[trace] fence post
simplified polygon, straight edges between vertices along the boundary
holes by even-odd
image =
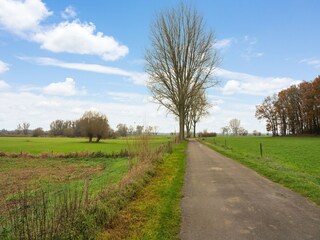
[[[262,148],[262,143],[260,143],[260,155],[261,159],[263,155]]]

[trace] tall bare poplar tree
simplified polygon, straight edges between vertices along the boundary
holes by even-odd
[[[213,32],[206,29],[202,16],[194,9],[182,3],[176,8],[166,11],[158,15],[151,28],[151,47],[147,50],[145,55],[146,63],[146,71],[149,76],[148,86],[152,94],[155,101],[166,108],[170,112],[178,117],[179,121],[179,136],[181,140],[184,139],[184,135],[185,119],[191,104],[201,91],[216,84],[216,81],[211,77],[219,60],[213,46],[215,39]]]

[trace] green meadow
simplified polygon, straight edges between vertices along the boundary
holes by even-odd
[[[95,152],[100,151],[106,153],[119,152],[127,148],[129,144],[135,141],[135,138],[111,139],[102,140],[98,143],[93,143],[89,144],[87,138],[74,138],[52,137],[41,138],[29,137],[0,137],[0,152],[25,152],[34,154],[55,152],[56,153],[81,152]],[[161,144],[171,140],[173,137],[165,136],[155,136],[150,139],[152,145],[158,146]]]
[[[251,168],[270,179],[294,190],[309,198],[320,205],[320,138],[314,137],[226,137],[220,136],[213,138],[208,138],[201,140],[206,144],[213,149]],[[260,143],[262,146],[262,156],[261,158]]]

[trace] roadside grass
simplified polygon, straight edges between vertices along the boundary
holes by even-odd
[[[200,140],[211,148],[249,167],[272,180],[285,186],[299,193],[320,205],[320,138],[312,137],[226,137],[219,137],[212,138],[205,138]],[[262,145],[262,159],[260,155],[260,142]]]
[[[181,218],[180,201],[182,197],[182,189],[184,178],[186,162],[186,151],[187,143],[185,142],[173,146],[172,153],[165,155],[161,163],[155,168],[155,176],[151,179],[149,184],[139,192],[135,199],[129,203],[127,207],[122,210],[118,216],[112,223],[110,227],[103,232],[99,234],[97,239],[144,239],[148,240],[157,239],[179,239],[180,224]]]
[[[32,137],[0,137],[0,152],[13,152],[17,153],[24,152],[35,154],[46,153],[52,153],[85,152],[96,152],[100,151],[106,153],[119,152],[126,148],[127,144],[135,141],[139,141],[139,137],[133,137],[114,139],[106,139],[102,140],[98,143],[93,143],[89,144],[87,138],[75,138],[53,137],[38,137],[40,138]],[[155,147],[157,147],[166,142],[172,140],[172,136],[152,136],[150,139],[150,143]]]

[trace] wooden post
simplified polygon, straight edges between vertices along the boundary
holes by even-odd
[[[260,143],[260,155],[261,159],[263,155],[262,148],[262,143]]]

